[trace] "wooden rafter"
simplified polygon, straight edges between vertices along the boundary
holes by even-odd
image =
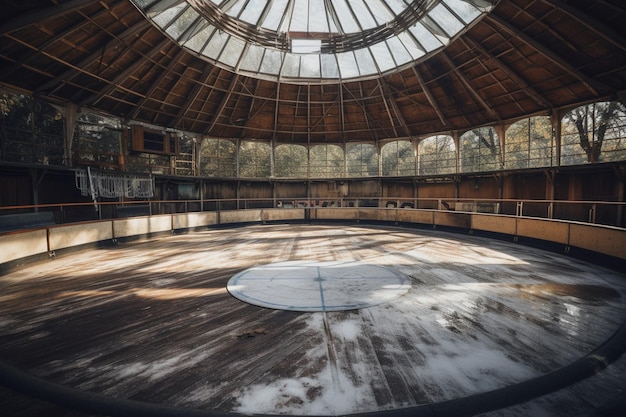
[[[99,0],[72,0],[70,1],[66,1],[44,8],[38,8],[29,13],[22,15],[14,16],[0,26],[0,36],[7,34],[33,24],[37,24],[44,20],[49,19],[56,18],[72,12],[86,6],[99,2]]]
[[[482,55],[492,62],[505,74],[517,84],[538,104],[546,108],[552,107],[546,98],[544,97],[526,82],[520,74],[513,70],[501,60],[496,57],[484,48],[480,43],[473,40],[470,36],[466,36],[463,40],[471,50],[477,51]]]
[[[599,95],[598,90],[610,90],[603,84],[596,79],[591,79],[567,62],[565,58],[558,56],[555,52],[551,50],[501,18],[493,14],[488,14],[485,19],[507,32],[514,37],[530,46],[543,56],[555,64],[559,66],[574,76],[581,82],[595,95]]]
[[[45,92],[50,93],[54,92],[60,86],[70,80],[76,75],[80,73],[89,73],[83,70],[79,72],[76,68],[82,69],[88,67],[102,56],[102,50],[95,51],[75,65],[73,65],[67,70],[56,77],[38,87],[37,92],[41,93]],[[126,43],[126,39],[152,26],[147,20],[145,20],[127,29],[116,38]]]
[[[177,64],[178,64],[179,60],[184,54],[184,50],[181,49],[174,57],[169,64],[166,69],[162,71],[159,75],[152,83],[146,92],[145,97],[140,100],[130,118],[136,118],[151,97],[157,89],[168,74],[170,74],[172,68]]]
[[[406,135],[408,138],[411,134],[405,119],[404,118],[399,109],[396,101],[393,97],[388,84],[383,77],[378,79],[378,84],[380,91],[381,97],[385,105],[386,110],[388,114],[392,127],[396,136],[399,136],[395,124],[395,120],[398,119],[402,128],[405,137]],[[387,99],[388,95],[392,99]]]
[[[489,114],[492,119],[500,121],[500,116],[496,112],[485,100],[472,85],[465,76],[460,70],[454,70],[453,73],[456,77],[463,85],[470,94],[483,108]],[[446,64],[451,68],[458,68],[447,54],[446,51],[441,51],[440,55]]]
[[[591,16],[583,13],[578,9],[561,0],[541,0],[542,2],[550,5],[556,8],[592,31],[597,35],[626,52],[626,37],[621,33],[615,31],[606,25],[600,22]]]
[[[216,110],[208,128],[206,129],[205,133],[208,134],[216,125],[233,93],[235,85],[237,85],[239,78],[239,74],[233,74],[230,83],[228,90],[224,94],[220,103],[217,110]]]
[[[437,102],[432,94],[430,90],[425,83],[423,78],[415,66],[412,69],[415,76],[430,105],[436,113],[443,126],[449,126],[449,123],[443,114]]]
[[[40,55],[40,51],[45,50],[51,46],[55,45],[60,40],[83,28],[88,23],[88,19],[76,25],[71,26],[67,29],[56,34],[56,35],[49,38],[42,44],[38,46],[36,50],[30,52],[24,56],[20,57],[14,64],[10,66],[0,73],[0,79],[6,78],[15,72],[35,59]],[[109,11],[102,11],[95,16],[95,18],[109,12]]]
[[[210,66],[206,66],[203,72],[200,76],[201,83],[195,83],[192,89],[187,96],[185,103],[180,107],[178,112],[176,116],[170,126],[177,126],[180,124],[181,120],[185,114],[197,99],[197,98],[203,87],[203,84],[209,76],[214,67]],[[177,59],[172,61],[178,61]]]
[[[91,95],[80,101],[80,106],[83,106],[87,104],[93,105],[119,86],[121,82],[127,79],[131,74],[135,73],[136,69],[145,64],[142,60],[137,60],[132,65],[128,66],[125,70],[121,72],[113,79],[109,82],[107,86],[96,95]],[[161,42],[154,46],[146,55],[150,57],[160,52],[162,48],[170,42],[166,37]],[[120,52],[120,56],[134,49],[131,44],[126,50]],[[139,38],[136,42],[140,42]]]

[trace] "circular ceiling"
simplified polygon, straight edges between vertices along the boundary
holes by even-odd
[[[443,47],[475,21],[493,8],[497,0],[219,0],[132,0],[145,16],[171,38],[186,49],[215,64],[243,75],[272,80],[317,82],[356,79],[377,76],[402,68]]]

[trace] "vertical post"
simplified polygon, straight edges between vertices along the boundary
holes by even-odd
[[[497,124],[495,127],[496,135],[497,133],[500,146],[499,159],[499,169],[501,170],[505,168],[506,154],[505,150],[506,142],[506,131],[505,127],[501,124]]]
[[[275,150],[275,139],[270,140],[270,178],[275,176],[275,154],[274,156]]]
[[[550,116],[553,132],[554,143],[555,157],[555,161],[551,161],[553,166],[561,166],[561,134],[562,126],[561,115],[558,110],[553,110]]]
[[[457,131],[453,131],[452,133],[453,141],[455,145],[455,172],[456,174],[460,173],[461,168],[460,159],[460,139],[459,132]]]
[[[616,221],[615,225],[622,228],[622,218],[623,214],[624,206],[623,204],[618,204],[624,202],[625,187],[625,180],[626,174],[625,172],[626,168],[623,166],[616,170],[617,178],[616,184],[617,190],[617,201],[618,201],[616,213]]]

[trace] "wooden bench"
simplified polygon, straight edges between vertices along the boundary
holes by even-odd
[[[26,229],[42,228],[56,224],[55,222],[53,213],[49,211],[45,211],[41,212],[25,213],[0,215],[0,233],[5,232]]]

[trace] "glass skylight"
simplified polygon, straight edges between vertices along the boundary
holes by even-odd
[[[372,77],[401,68],[443,47],[473,22],[494,7],[498,0],[169,0],[132,0],[145,16],[170,37],[185,48],[217,65],[248,76],[292,82],[317,82]]]

